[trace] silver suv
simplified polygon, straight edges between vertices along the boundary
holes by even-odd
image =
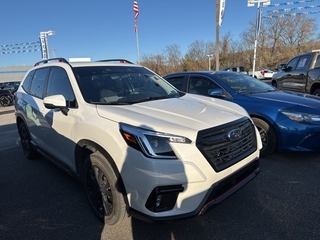
[[[96,215],[110,225],[118,223],[127,216],[133,216],[145,220],[155,221],[189,217],[203,214],[208,208],[218,203],[247,183],[259,173],[259,151],[261,147],[260,137],[248,114],[242,107],[229,102],[180,92],[158,75],[143,66],[133,64],[125,60],[78,63],[70,63],[61,57],[39,62],[28,72],[16,92],[15,105],[16,122],[21,140],[21,145],[27,158],[34,159],[40,154],[50,159],[67,172],[82,182],[90,205]]]

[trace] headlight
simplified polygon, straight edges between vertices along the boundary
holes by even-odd
[[[292,120],[301,123],[308,123],[306,124],[315,123],[320,123],[320,115],[311,114],[295,112],[285,111],[281,111],[282,113]]]
[[[152,131],[131,126],[120,124],[120,131],[124,139],[127,143],[130,146],[145,154],[146,156],[154,158],[160,158],[175,159],[177,158],[172,149],[169,143],[180,143],[187,144],[192,142],[187,138],[179,136],[162,133]]]

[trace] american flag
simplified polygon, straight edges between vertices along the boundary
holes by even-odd
[[[134,1],[133,9],[134,13],[134,32],[136,32],[137,28],[137,20],[139,13],[138,2],[136,1]]]

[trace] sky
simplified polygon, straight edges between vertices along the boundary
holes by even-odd
[[[40,32],[54,30],[56,35],[48,36],[49,57],[78,58],[91,58],[92,61],[104,59],[122,58],[136,63],[143,55],[153,55],[162,54],[167,46],[178,45],[182,54],[186,54],[191,43],[198,40],[206,42],[215,42],[216,36],[216,18],[215,14],[216,0],[200,0],[196,1],[186,0],[138,0],[139,11],[137,35],[134,31],[134,23],[133,0],[44,0],[1,0],[0,29],[0,46],[7,45],[34,42],[39,41]],[[230,32],[233,39],[238,39],[242,33],[250,28],[250,21],[255,21],[257,10],[257,4],[251,8],[247,6],[248,0],[225,0],[225,12],[220,30],[220,38]],[[41,51],[25,53],[0,54],[0,67],[15,66],[30,66],[42,59]],[[293,1],[271,0],[271,4]],[[315,14],[310,17],[315,17],[319,22],[320,14]],[[312,0],[313,5],[319,4],[319,0]],[[303,11],[316,11],[320,8],[315,8]],[[283,9],[287,7],[297,7],[296,5],[280,7]]]

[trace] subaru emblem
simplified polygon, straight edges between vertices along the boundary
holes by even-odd
[[[239,129],[232,129],[234,130],[230,130],[228,133],[228,136],[229,140],[233,141],[236,140],[240,139],[242,135],[242,131]]]

